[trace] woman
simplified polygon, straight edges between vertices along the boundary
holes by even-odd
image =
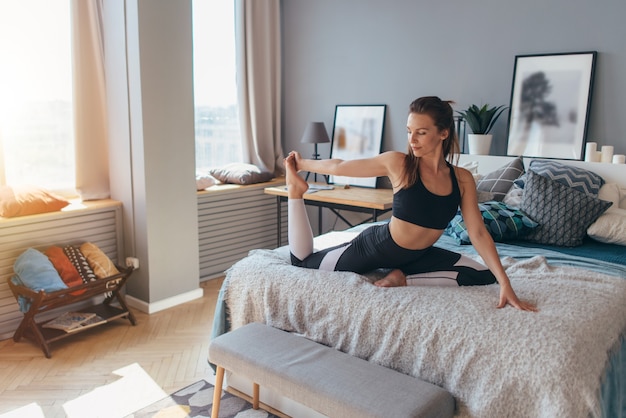
[[[391,268],[391,272],[374,284],[380,287],[387,287],[423,284],[482,285],[498,282],[500,286],[498,309],[508,304],[522,310],[537,311],[532,304],[519,300],[500,261],[493,240],[484,226],[477,202],[476,186],[472,175],[465,169],[453,166],[446,160],[453,154],[459,152],[451,104],[436,97],[422,97],[411,103],[407,123],[408,153],[389,151],[371,158],[347,161],[337,159],[319,160],[305,160],[296,152],[291,152],[285,160],[288,190],[289,246],[293,265],[331,271],[348,271],[363,273],[379,268]],[[373,177],[386,176],[390,179],[394,194],[390,223],[369,227],[350,242],[318,252],[313,252],[313,236],[302,197],[309,185],[296,172],[305,171],[329,175],[353,177]],[[472,243],[489,268],[465,256],[433,246],[456,213],[459,205]]]

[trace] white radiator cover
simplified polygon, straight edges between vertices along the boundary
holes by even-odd
[[[245,186],[225,185],[215,186],[204,191],[198,193],[199,253],[200,263],[200,277],[202,281],[222,276],[226,270],[236,262],[248,255],[249,251],[253,249],[272,249],[278,246],[277,223],[277,201],[275,196],[264,194],[264,188],[281,184],[281,182],[273,182]],[[286,242],[287,221],[286,203],[282,203],[283,207],[282,226],[281,230],[283,237],[281,241]]]
[[[0,218],[0,339],[11,338],[23,316],[18,307],[17,303],[8,286],[7,281],[13,274],[13,265],[17,257],[29,247],[42,251],[53,245],[74,245],[86,242],[91,242],[98,246],[114,262],[120,263],[123,258],[121,203],[113,200],[102,200],[95,202],[87,202],[71,205],[62,211],[58,212],[14,218]],[[46,317],[55,316],[56,312],[52,311]]]

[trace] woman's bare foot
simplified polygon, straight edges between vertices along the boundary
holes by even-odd
[[[375,282],[374,281],[374,285],[378,287],[399,287],[407,285],[406,277],[402,271],[398,269],[394,269],[383,278]]]
[[[288,198],[297,199],[301,199],[303,195],[308,189],[308,183],[297,174],[295,159],[294,154],[290,154],[284,159],[285,164],[286,174],[286,182],[288,189]]]

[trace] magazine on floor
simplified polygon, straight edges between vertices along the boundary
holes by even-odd
[[[54,319],[42,325],[45,328],[49,328],[62,330],[66,332],[73,332],[93,326],[107,321],[94,313],[84,312],[67,312]]]

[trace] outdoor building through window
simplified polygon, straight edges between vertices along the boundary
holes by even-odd
[[[72,97],[72,78],[70,4],[69,0],[0,0],[0,92],[0,183],[9,185],[32,184],[58,191],[73,191],[75,186],[75,172]]]
[[[234,0],[193,0],[193,40],[194,74],[195,128],[196,172],[205,172],[209,169],[229,163],[242,161],[241,138],[238,115],[236,81]]]

